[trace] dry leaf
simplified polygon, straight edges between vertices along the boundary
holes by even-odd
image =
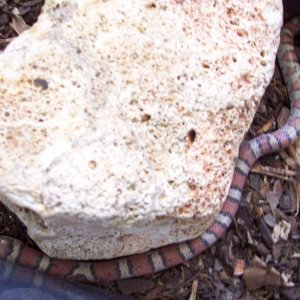
[[[275,226],[276,222],[276,216],[272,215],[274,214],[268,213],[264,215],[263,218],[266,223],[268,226],[273,228]]]
[[[267,200],[273,213],[274,213],[278,205],[283,193],[283,189],[282,184],[280,180],[276,180],[276,182],[275,182],[272,190],[267,193]]]
[[[279,128],[283,127],[283,126],[286,122],[290,114],[290,112],[288,108],[284,106],[281,109],[281,110],[277,118],[277,123]]]
[[[260,196],[265,199],[266,198],[268,193],[270,189],[270,187],[269,183],[266,179],[266,177],[265,177],[263,182],[259,191]]]
[[[279,272],[275,269],[274,268],[268,269],[267,265],[259,258],[256,255],[252,261],[251,266],[245,269],[243,274],[243,278],[249,290],[254,290],[259,288],[263,286],[281,286],[281,276]]]
[[[257,241],[256,248],[259,254],[265,256],[270,253],[270,250],[264,245],[265,244]]]
[[[267,270],[265,279],[264,280],[264,285],[269,286],[281,286],[282,283],[281,276],[280,272],[276,270],[276,269],[272,267],[272,268]]]
[[[18,34],[19,35],[23,32],[31,27],[27,24],[26,23],[23,18],[19,13],[19,11],[17,7],[15,7],[12,12],[13,12],[12,19],[11,27],[12,25],[12,27]]]
[[[278,243],[274,245],[272,250],[273,258],[271,259],[275,259],[276,261],[280,261],[279,260],[282,255],[282,251],[284,251],[283,245],[282,243]]]
[[[269,228],[266,224],[262,218],[258,218],[257,221],[257,223],[261,237],[265,245],[270,249],[272,248],[273,244],[272,234],[271,233]]]
[[[215,259],[214,270],[216,271],[220,271],[224,269],[223,265],[222,264],[219,259]]]
[[[243,278],[248,289],[250,290],[254,290],[259,288],[263,286],[264,285],[263,283],[264,277],[265,279],[266,270],[256,267],[250,267],[245,269],[243,274]]]

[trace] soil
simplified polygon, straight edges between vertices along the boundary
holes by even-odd
[[[243,200],[236,217],[225,236],[206,252],[187,263],[160,273],[135,279],[118,281],[101,285],[103,289],[117,294],[129,296],[138,299],[242,299],[300,299],[300,228],[299,205],[300,189],[297,193],[300,175],[299,167],[286,150],[278,153],[264,157],[255,165],[248,177],[248,181],[243,193]],[[289,103],[285,86],[283,82],[277,64],[274,76],[262,100],[251,127],[245,138],[248,139],[266,132],[274,131],[283,124],[289,113]],[[0,0],[0,46],[2,50],[20,33],[36,22],[44,1],[40,0],[22,1],[6,1]],[[0,235],[6,235],[18,238],[26,243],[34,246],[26,233],[26,229],[15,216],[0,203]],[[285,20],[295,15],[297,9],[300,14],[300,5],[295,5],[296,1],[285,1],[286,7]]]

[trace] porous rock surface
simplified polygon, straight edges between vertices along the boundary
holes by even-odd
[[[1,96],[0,149],[0,189],[2,201],[27,225],[29,234],[43,251],[52,256],[65,258],[88,259],[110,258],[139,252],[198,236],[210,225],[225,199],[229,188],[239,145],[252,120],[262,95],[272,76],[282,20],[281,0],[184,0],[114,0],[100,1],[78,0],[46,0],[43,12],[34,26],[12,42],[0,56],[0,92]]]

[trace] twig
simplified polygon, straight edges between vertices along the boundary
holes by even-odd
[[[289,181],[293,182],[297,176],[297,172],[293,170],[277,168],[268,166],[264,166],[259,164],[255,164],[253,168],[252,167],[251,172],[260,174],[268,176],[273,177],[287,181]]]

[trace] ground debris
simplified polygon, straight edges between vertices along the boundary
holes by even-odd
[[[300,299],[300,229],[299,206],[300,184],[300,167],[291,159],[285,150],[280,153],[269,155],[260,159],[249,174],[246,186],[244,190],[244,199],[233,223],[223,238],[207,251],[189,262],[157,274],[141,278],[124,280],[112,283],[102,284],[102,288],[118,294],[125,295],[138,299],[150,300],[155,299],[187,299],[191,300],[200,299],[241,299],[245,300],[260,299],[281,299],[296,300]],[[276,65],[274,77],[265,93],[246,138],[251,138],[276,129],[284,124],[289,114],[289,103],[286,89],[282,81],[280,71]],[[4,49],[10,42],[30,26],[35,23],[41,10],[44,0],[0,0],[0,50]],[[34,247],[26,232],[26,228],[0,202],[0,234],[13,236]],[[293,7],[294,14],[296,5],[300,14],[300,6],[291,0],[286,2]],[[47,84],[40,79],[37,83],[42,89],[47,88]],[[145,122],[150,116],[143,116]],[[292,16],[286,13],[286,19]]]
[[[278,287],[282,285],[281,274],[274,268],[268,268],[266,264],[259,258],[255,256],[251,263],[249,267],[244,270],[243,278],[249,290],[255,290],[263,286],[274,286]]]

